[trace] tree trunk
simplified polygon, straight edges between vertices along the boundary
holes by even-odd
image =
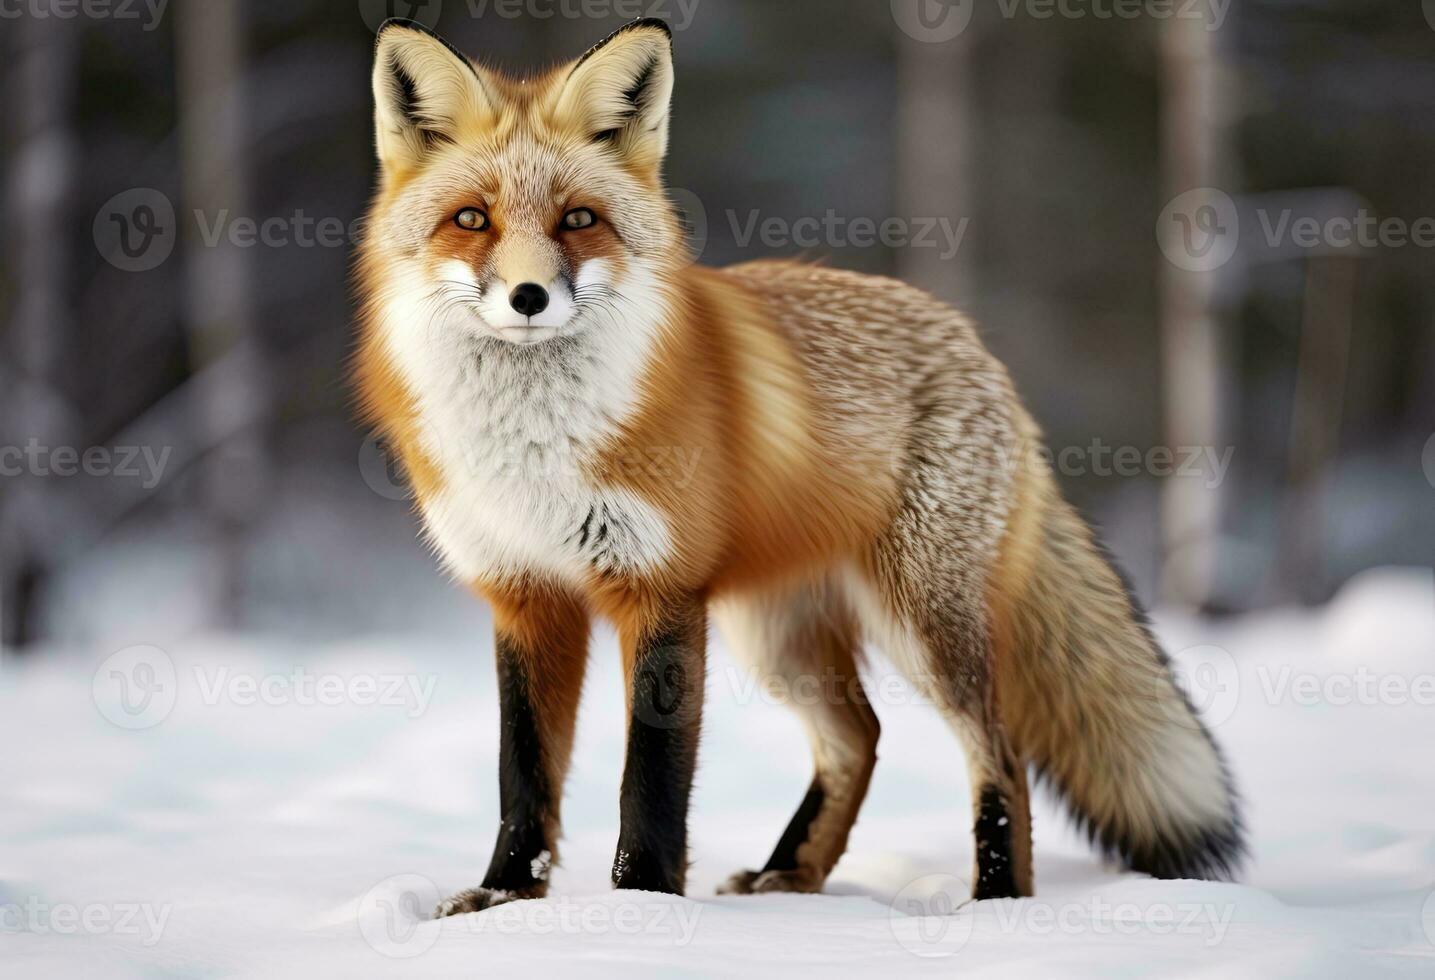
[[[259,219],[250,203],[247,164],[251,154],[245,142],[244,15],[241,0],[209,0],[202,4],[181,5],[176,12],[180,148],[184,201],[180,221],[186,268],[186,320],[193,372],[200,373],[232,351],[249,350],[242,370],[206,373],[214,381],[196,395],[195,443],[217,447],[201,465],[198,497],[210,528],[214,562],[213,611],[216,624],[236,626],[242,605],[246,539],[270,475],[263,432],[253,429],[232,433],[230,417],[272,396],[264,384],[263,349],[253,316],[251,263],[247,251],[221,236],[216,244],[205,243],[193,215],[198,210],[212,228],[221,217]]]
[[[12,223],[7,260],[16,288],[7,337],[11,373],[4,379],[4,414],[0,445],[12,451],[23,451],[30,442],[49,448],[77,443],[73,413],[63,381],[63,357],[74,341],[72,238],[76,224],[73,208],[76,153],[72,122],[75,108],[79,27],[75,21],[23,17],[5,29],[10,41],[9,73],[16,79],[6,114],[13,128],[6,134],[13,151],[7,212]],[[2,476],[4,491],[0,496],[0,645],[15,651],[31,644],[39,634],[38,604],[59,545],[53,536],[63,532],[64,521],[57,515],[60,495],[45,485],[38,471]]]
[[[1164,424],[1168,447],[1212,447],[1218,450],[1224,429],[1221,414],[1224,356],[1219,321],[1213,306],[1219,268],[1196,272],[1167,261],[1162,263],[1161,288]],[[1220,109],[1216,32],[1209,32],[1201,19],[1173,18],[1164,23],[1161,38],[1163,96],[1162,159],[1164,194],[1168,200],[1197,188],[1219,187],[1229,173],[1221,152],[1224,135]],[[1199,608],[1212,602],[1221,517],[1221,491],[1196,480],[1169,479],[1163,488],[1162,508],[1163,564],[1162,591],[1165,600]]]

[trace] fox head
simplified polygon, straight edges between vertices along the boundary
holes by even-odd
[[[684,257],[683,234],[662,185],[673,77],[670,30],[662,21],[642,19],[617,31],[578,59],[536,78],[512,79],[469,60],[440,38],[410,21],[389,21],[379,31],[373,75],[376,135],[381,181],[363,245],[364,282],[370,304],[397,305],[429,325],[524,346],[661,316],[669,275]]]

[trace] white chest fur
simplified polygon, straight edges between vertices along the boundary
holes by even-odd
[[[671,552],[671,538],[664,514],[624,487],[599,485],[587,476],[588,465],[635,405],[638,381],[651,343],[642,331],[591,331],[523,348],[475,334],[467,325],[396,315],[389,317],[389,346],[418,403],[421,445],[440,471],[443,489],[422,504],[427,533],[451,571],[461,579],[506,578],[525,573],[576,583],[594,570],[641,572],[660,566]]]

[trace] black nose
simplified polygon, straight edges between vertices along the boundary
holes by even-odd
[[[547,308],[549,301],[549,295],[543,287],[533,283],[523,283],[516,287],[510,295],[510,303],[517,312],[526,316],[534,316],[539,314]]]

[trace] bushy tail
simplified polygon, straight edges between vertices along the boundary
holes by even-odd
[[[1229,878],[1245,853],[1238,804],[1222,755],[1173,678],[1167,660],[1147,628],[1145,617],[1084,521],[1061,499],[1045,470],[1026,474],[1023,503],[1010,530],[995,602],[999,695],[1006,724],[1020,753],[1037,768],[1039,780],[1055,787],[1101,851],[1133,869],[1161,878]]]

